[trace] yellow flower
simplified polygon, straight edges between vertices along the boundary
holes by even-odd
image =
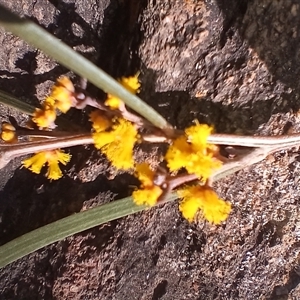
[[[111,125],[111,121],[99,110],[95,110],[90,113],[89,117],[91,118],[88,120],[92,122],[92,126],[95,131],[96,132],[100,132],[104,131],[110,127]]]
[[[48,165],[48,171],[46,175],[48,179],[52,180],[56,180],[62,177],[62,173],[59,167],[59,163],[61,163],[65,165],[70,161],[71,155],[63,152],[59,150],[52,150],[50,151],[45,151],[37,153],[33,156],[29,158],[24,160],[22,163],[24,167],[29,169],[30,170],[34,173],[38,174],[40,173],[43,166],[47,163]]]
[[[143,163],[141,164],[137,164],[136,169],[135,175],[141,182],[141,189],[139,189],[133,192],[132,197],[133,197],[133,201],[138,205],[147,205],[152,206],[156,204],[158,199],[162,193],[162,189],[158,186],[154,185],[153,180],[155,174],[156,173],[152,171],[147,163]]]
[[[51,94],[43,101],[41,109],[37,108],[33,114],[32,120],[36,123],[38,127],[45,128],[54,128],[55,126],[54,122],[56,118],[56,108],[65,113],[73,106],[75,100],[73,95],[75,90],[73,85],[69,78],[64,76],[56,80],[56,84],[53,86]]]
[[[135,175],[141,182],[144,187],[148,187],[153,186],[153,181],[155,173],[156,172],[152,171],[147,163],[142,163],[136,165]]]
[[[186,129],[185,128],[185,133],[187,137],[188,142],[192,144],[195,149],[199,149],[201,151],[204,149],[209,148],[209,144],[207,144],[207,140],[208,136],[212,133],[213,130],[214,129],[206,124],[199,124],[197,121],[197,124]]]
[[[105,102],[105,104],[107,107],[108,105],[110,109],[114,110],[118,109],[123,105],[124,105],[123,101],[115,96],[108,94],[107,98]]]
[[[213,171],[221,166],[221,162],[215,156],[218,150],[218,149],[215,145],[207,144],[207,138],[211,132],[212,128],[205,124],[197,124],[197,125],[190,127],[185,130],[185,135],[181,136],[174,140],[173,144],[169,148],[166,154],[165,158],[170,171],[177,171],[183,167],[191,174],[195,174],[204,181],[208,179],[211,175]]]
[[[25,159],[22,163],[24,167],[29,169],[30,170],[34,173],[38,174],[40,173],[42,168],[45,164],[47,161],[45,152],[39,152],[41,153],[37,153],[33,156],[27,159]]]
[[[55,108],[54,106],[55,104],[55,99],[53,97],[49,96],[43,101],[43,105],[47,105],[47,106]]]
[[[55,106],[49,104],[49,102],[44,102],[46,103],[43,103],[42,109],[36,108],[34,113],[33,114],[32,120],[37,124],[37,126],[42,128],[55,127],[54,120],[55,122],[56,116]]]
[[[132,195],[134,202],[138,205],[143,205],[154,206],[157,202],[157,200],[162,193],[162,189],[158,186],[153,185],[152,187],[148,187],[143,189],[139,189],[133,192]]]
[[[188,198],[180,202],[179,209],[180,210],[184,218],[191,222],[193,221],[199,209],[199,203],[198,199],[192,198]]]
[[[129,77],[122,77],[119,81],[127,90],[133,94],[134,94],[138,93],[141,85],[138,80],[139,73],[136,74],[136,75]]]
[[[121,169],[127,169],[132,168],[134,164],[133,155],[133,149],[134,145],[137,140],[137,131],[134,125],[128,121],[124,119],[118,118],[113,126],[111,131],[107,132],[99,132],[93,133],[94,142],[96,148],[100,149],[106,155],[108,159],[116,168]]]
[[[123,77],[119,80],[118,80],[127,90],[133,94],[137,94],[135,93],[139,92],[140,84],[138,80],[139,73],[136,74],[136,75],[129,77]],[[117,109],[120,109],[121,106],[124,105],[123,101],[115,96],[108,94],[107,98],[105,102],[105,105],[111,107],[109,108],[113,110]]]
[[[185,136],[181,136],[174,140],[173,144],[169,147],[167,152],[165,158],[168,164],[170,171],[176,171],[183,167],[187,164],[187,156],[191,156],[193,154],[192,151],[190,144],[187,143],[186,138]]]
[[[95,147],[98,149],[102,149],[105,145],[112,143],[115,141],[114,133],[112,131],[110,132],[96,132],[92,134],[92,136],[94,140]]]
[[[74,93],[75,89],[73,84],[69,78],[65,76],[61,76],[63,77],[58,78],[55,84],[52,88],[51,95],[50,93],[50,98],[54,99],[54,107],[58,109],[64,113],[66,113],[73,105],[75,101],[74,97]]]
[[[75,90],[74,86],[71,80],[66,76],[62,76],[60,77],[56,80],[56,84],[57,86],[61,86],[68,90],[71,93],[73,93]]]
[[[205,219],[214,224],[220,224],[221,222],[226,220],[231,210],[231,204],[219,198],[217,194],[210,188],[201,186],[194,186],[183,189],[177,191],[179,197],[183,198],[179,206],[179,210],[180,210],[185,218],[189,221],[193,221],[199,209],[201,211]]]
[[[16,131],[15,127],[9,123],[5,122],[2,123],[1,139],[6,142],[11,143],[17,142]]]

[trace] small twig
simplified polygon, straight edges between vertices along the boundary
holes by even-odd
[[[278,136],[242,136],[227,134],[212,134],[208,137],[207,142],[212,144],[221,145],[235,146],[250,147],[262,147],[275,146],[287,148],[288,147],[292,147],[296,145],[300,145],[300,133],[288,135]]]
[[[215,171],[213,175],[210,179],[213,182],[232,174],[240,170],[250,166],[259,162],[265,159],[269,155],[277,151],[285,150],[289,149],[293,147],[300,146],[300,135],[299,134],[295,135],[289,135],[276,138],[277,137],[267,137],[267,143],[269,143],[269,146],[263,146],[251,149],[246,153],[231,160],[226,163],[219,169]],[[271,145],[277,140],[277,144]],[[259,142],[264,142],[260,138]]]
[[[124,103],[119,109],[112,110],[102,102],[88,94],[88,92],[82,89],[77,88],[75,94],[74,92],[74,97],[76,101],[76,105],[74,107],[78,109],[82,109],[86,107],[86,106],[90,106],[99,109],[105,113],[109,118],[118,117],[122,117],[127,120],[133,123],[138,127],[149,128],[156,128],[154,125],[144,118],[132,112],[128,111]],[[170,125],[171,130],[168,131],[164,134],[172,134],[175,129]]]
[[[17,128],[15,132],[16,132],[16,136],[19,137],[25,136],[28,137],[36,137],[40,138],[51,139],[61,137],[70,137],[70,135],[71,133],[67,131],[52,131],[33,129],[29,129],[21,127],[22,128]],[[86,134],[82,132],[83,133],[77,133],[77,135],[82,134]],[[74,133],[71,135],[74,136]]]
[[[298,144],[300,145],[300,133],[295,134],[280,136],[244,136],[229,134],[212,134],[208,136],[207,141],[208,143],[218,145],[238,146],[243,147],[258,147],[275,146],[292,147]],[[169,143],[173,140],[165,135],[155,134],[146,134],[141,137],[144,142],[155,143],[160,143],[167,142]],[[176,129],[175,135],[179,136],[184,134],[184,132]]]

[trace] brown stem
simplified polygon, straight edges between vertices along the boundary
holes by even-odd
[[[252,147],[269,147],[273,146],[286,147],[292,147],[300,144],[300,134],[299,133],[295,134],[280,136],[242,136],[226,134],[212,134],[208,137],[207,142],[212,144],[223,145],[233,146]]]
[[[299,133],[295,134],[282,136],[245,136],[226,134],[212,134],[208,136],[207,141],[208,143],[218,145],[238,146],[243,147],[283,147],[285,148],[300,145],[300,134]],[[160,143],[164,142],[171,143],[172,139],[160,134],[146,134],[141,137],[144,142],[155,143]],[[184,134],[184,132],[177,130],[175,135],[178,136]]]
[[[184,184],[198,179],[199,177],[197,175],[193,174],[183,174],[185,175],[180,175],[173,177],[169,177],[169,179],[168,184],[170,189],[173,190],[179,186]]]
[[[17,157],[33,153],[44,151],[52,150],[56,149],[94,143],[91,133],[88,134],[78,134],[66,137],[59,137],[55,139],[46,139],[35,141],[13,144],[4,144],[0,145],[0,169],[7,165],[11,160]]]
[[[75,135],[67,131],[52,131],[40,130],[21,128],[17,128],[16,130],[16,134],[19,138],[20,136],[37,137],[46,138],[48,139],[62,137],[70,137],[70,135],[74,136]],[[85,133],[80,133],[83,134]]]
[[[194,174],[183,174],[185,175],[180,175],[172,177],[170,175],[161,186],[163,192],[160,196],[157,201],[160,202],[164,202],[166,198],[171,192],[173,190],[177,187],[184,184],[198,179],[198,177]]]

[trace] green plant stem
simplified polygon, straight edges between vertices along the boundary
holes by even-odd
[[[76,52],[71,48],[39,26],[30,20],[23,19],[13,13],[0,4],[0,25],[4,27],[7,30],[18,36],[33,46],[41,50],[48,55],[83,78],[85,78],[99,88],[110,94],[114,95],[123,100],[131,108],[149,121],[155,126],[166,132],[172,132],[173,130],[172,126],[159,114],[151,107],[144,102],[137,96],[132,94],[128,91],[114,79],[81,55]]]

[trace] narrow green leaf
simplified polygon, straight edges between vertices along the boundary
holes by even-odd
[[[92,209],[74,214],[25,234],[7,243],[0,247],[0,267],[3,267],[41,248],[80,232],[119,218],[147,209],[149,207],[143,206],[138,206],[132,201],[132,197],[127,197]],[[164,203],[175,200],[177,198],[175,194],[172,194]]]
[[[29,104],[26,104],[28,103],[22,101],[11,95],[10,94],[0,90],[0,102],[21,112],[26,114],[31,115],[33,114],[35,108]]]

